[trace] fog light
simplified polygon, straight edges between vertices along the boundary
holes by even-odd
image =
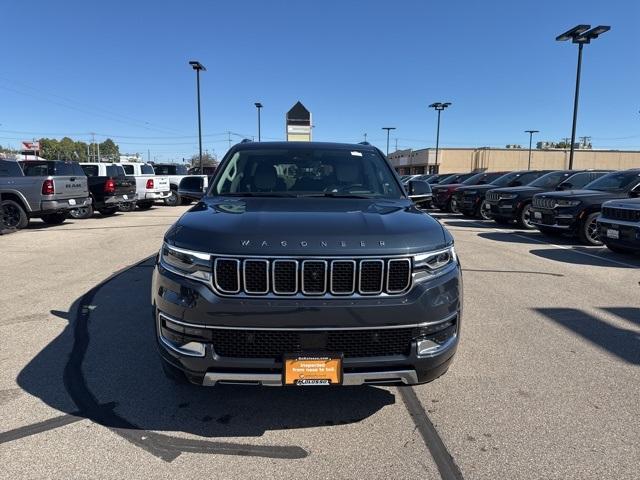
[[[417,351],[418,357],[423,357],[436,355],[445,350],[454,342],[457,335],[457,323],[455,318],[438,324],[420,328],[422,335],[417,340]],[[429,334],[425,335],[425,329],[430,329]]]
[[[204,344],[210,342],[210,333],[205,329],[182,325],[172,321],[160,312],[159,317],[159,335],[161,342],[171,349],[183,355],[201,357],[205,356],[206,346]]]

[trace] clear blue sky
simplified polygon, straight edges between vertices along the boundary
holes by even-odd
[[[386,139],[380,127],[395,126],[399,147],[423,147],[435,144],[435,113],[426,106],[435,101],[453,102],[442,118],[441,144],[447,146],[503,146],[508,143],[527,144],[525,129],[541,130],[540,139],[556,140],[570,135],[577,46],[554,41],[556,35],[579,23],[612,25],[612,30],[585,48],[577,135],[592,135],[594,147],[640,149],[640,3],[634,0],[532,1],[358,1],[332,0],[314,1],[110,0],[106,2],[3,0],[0,6],[2,49],[0,76],[0,145],[17,144],[19,139],[42,135],[88,139],[91,131],[112,136],[125,152],[148,152],[161,161],[196,153],[195,75],[186,62],[198,58],[208,69],[202,76],[204,148],[223,154],[228,146],[225,131],[256,135],[255,101],[263,102],[263,138],[284,138],[284,113],[299,99],[314,113],[315,140],[361,141],[364,134],[384,150]]]

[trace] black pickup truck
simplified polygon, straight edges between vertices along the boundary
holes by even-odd
[[[135,178],[126,176],[124,170],[121,166],[105,163],[82,163],[80,164],[87,177],[89,192],[92,200],[92,204],[84,207],[75,209],[71,211],[71,217],[78,219],[90,218],[95,210],[99,211],[104,216],[112,215],[117,212],[120,204],[135,202],[136,198],[136,185]]]

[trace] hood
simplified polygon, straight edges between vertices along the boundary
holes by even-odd
[[[615,200],[611,200],[602,205],[611,208],[621,208],[633,210],[640,210],[640,198],[634,198],[626,199],[623,198]]]
[[[449,189],[454,190],[464,185],[460,183],[455,184],[439,185],[437,184],[432,186],[432,190],[435,194],[436,191],[448,190]]]
[[[211,253],[235,255],[379,255],[406,254],[443,248],[452,240],[438,221],[418,209],[408,200],[313,198],[246,198],[210,197],[204,199],[189,210],[169,229],[165,236],[166,241],[178,247]]]
[[[467,185],[459,187],[456,191],[459,192],[463,193],[467,191],[476,191],[485,192],[489,190],[493,190],[497,188],[499,188],[494,185],[488,184],[484,184],[480,185]]]
[[[538,187],[522,186],[517,187],[505,187],[492,189],[493,192],[502,193],[525,194],[530,194],[532,195],[536,193],[542,192],[545,190]]]
[[[567,190],[563,191],[557,191],[544,193],[539,195],[542,198],[569,199],[576,199],[585,198],[597,200],[601,198],[604,199],[627,198],[627,193],[623,192],[615,192],[592,190]]]

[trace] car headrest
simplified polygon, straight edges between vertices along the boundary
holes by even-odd
[[[335,170],[336,178],[339,183],[347,184],[351,184],[360,183],[360,172],[357,164],[349,162],[340,162],[335,165]]]
[[[253,183],[256,189],[264,191],[269,191],[274,189],[276,185],[277,181],[277,173],[274,166],[264,163],[260,163],[257,167],[254,174]]]

